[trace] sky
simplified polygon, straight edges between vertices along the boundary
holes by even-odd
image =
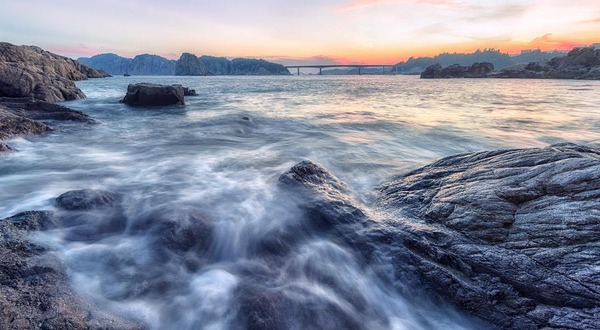
[[[354,63],[393,64],[411,57],[434,55],[441,52],[471,52],[480,48],[495,48],[512,54],[524,49],[561,50],[600,42],[600,0],[380,0],[210,0],[187,1],[179,0],[0,0],[0,40],[18,44],[37,45],[50,51],[75,58],[109,52],[129,57],[142,53],[152,53],[175,59],[183,52],[230,57],[259,57],[287,63]]]

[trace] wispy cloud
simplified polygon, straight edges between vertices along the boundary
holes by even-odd
[[[339,11],[349,11],[363,8],[395,5],[402,4],[406,4],[432,6],[442,7],[457,8],[463,8],[467,6],[465,3],[451,0],[354,0],[343,5],[339,7]]]

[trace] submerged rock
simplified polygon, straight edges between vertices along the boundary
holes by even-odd
[[[184,98],[184,88],[180,85],[162,85],[146,83],[139,83],[137,84],[130,84],[127,89],[127,93],[121,102],[129,105],[140,106],[154,106],[177,105],[185,105]]]
[[[0,220],[0,289],[0,329],[66,329],[70,330],[81,329],[142,329],[140,325],[103,312],[81,300],[69,286],[69,280],[62,262],[48,252],[50,247],[34,242],[31,237],[32,232],[53,228],[55,224],[53,212],[43,211],[33,211],[18,214],[10,218]]]
[[[82,190],[75,190],[69,191],[59,196],[56,200],[59,207],[68,210],[88,210],[109,207],[117,207],[120,203],[118,196],[110,192],[99,190],[86,189]]]
[[[184,92],[184,96],[196,96],[198,95],[196,91],[197,90],[192,89],[188,87],[183,87]]]

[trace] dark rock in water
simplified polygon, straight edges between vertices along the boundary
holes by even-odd
[[[76,121],[90,123],[95,123],[95,121],[82,112],[73,110],[63,106],[39,101],[29,98],[14,98],[0,97],[0,141],[12,138],[18,136],[22,136],[42,134],[53,129],[47,124],[39,120]],[[0,150],[0,152],[8,150]]]
[[[196,91],[197,90],[191,89],[188,87],[183,87],[184,91],[184,96],[196,96],[198,95]]]
[[[175,75],[180,76],[208,76],[212,74],[206,67],[202,61],[198,57],[193,54],[189,53],[183,53],[180,58],[175,65]]]
[[[110,207],[116,207],[120,205],[120,200],[118,196],[112,193],[106,191],[98,190],[85,189],[83,190],[75,190],[69,191],[59,196],[56,200],[59,207],[68,210],[87,210]]]
[[[30,234],[35,231],[54,228],[54,215],[47,211],[33,211],[18,214],[10,218],[0,220],[0,289],[0,329],[65,329],[69,330],[82,329],[142,329],[140,325],[103,312],[79,299],[69,286],[69,280],[64,267],[60,260],[47,253],[49,247],[33,242]]]
[[[0,140],[5,140],[16,136],[20,136],[41,134],[50,131],[51,129],[48,125],[31,119],[19,116],[15,114],[7,108],[0,105]]]
[[[155,238],[155,247],[175,252],[184,252],[196,248],[202,250],[208,246],[210,242],[212,227],[208,220],[196,211],[190,211],[173,209],[169,208],[153,212],[147,216],[135,220],[131,227],[130,232],[133,234],[149,234]]]
[[[82,98],[86,97],[83,93],[72,81],[109,76],[104,72],[90,68],[74,60],[54,54],[33,46],[17,46],[7,43],[0,43],[0,97],[31,97],[48,102],[54,102]]]
[[[140,106],[154,106],[177,105],[184,105],[184,88],[180,85],[161,85],[146,83],[140,83],[136,84],[132,84],[128,85],[127,93],[121,102],[129,105]]]
[[[43,120],[70,121],[82,122],[92,124],[97,122],[83,112],[71,109],[62,105],[44,102],[29,98],[4,98],[0,97],[0,106],[6,107],[11,112],[16,115],[30,119],[42,121]]]
[[[481,78],[485,77],[494,70],[493,64],[485,62],[481,63],[475,63],[469,67],[470,66],[462,66],[457,64],[451,65],[447,67],[443,67],[439,64],[433,65],[429,67],[421,74],[421,78]]]
[[[14,151],[14,149],[9,145],[2,143],[0,143],[0,153]]]

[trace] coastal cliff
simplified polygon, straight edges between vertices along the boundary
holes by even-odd
[[[77,60],[92,67],[106,71],[113,75],[121,75],[125,74],[138,75],[173,75],[175,71],[175,65],[176,61],[167,59],[158,55],[144,54],[138,55],[131,59],[122,57],[112,53],[96,55],[90,58],[80,58]]]
[[[182,76],[206,76],[213,75],[206,67],[204,63],[196,56],[190,53],[183,53],[180,58],[175,64],[175,75]]]
[[[0,43],[0,141],[20,136],[41,134],[52,130],[51,125],[45,121],[74,121],[86,123],[95,123],[92,119],[83,113],[60,105],[52,104],[54,102],[85,98],[85,94],[75,85],[74,81],[109,76],[105,72],[91,68],[77,61],[46,51],[34,46],[17,46],[7,43]],[[6,144],[1,144],[0,153],[13,151],[13,148]]]
[[[73,81],[110,76],[101,70],[94,69],[74,60],[51,53],[34,46],[17,46],[3,42],[0,45],[0,96],[7,97],[32,97],[41,101],[54,102],[76,99],[85,97],[82,91],[76,87]]]

